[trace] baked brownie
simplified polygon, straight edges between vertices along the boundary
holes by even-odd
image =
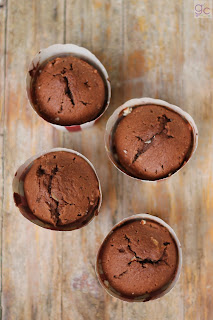
[[[175,277],[178,261],[177,247],[172,237],[167,229],[163,226],[150,220],[137,220],[135,219],[116,228],[105,240],[100,251],[99,259],[103,272],[103,279],[107,280],[113,289],[119,293],[124,297],[130,298],[142,296],[146,294],[152,296],[158,291],[169,284]]]
[[[104,106],[106,95],[104,82],[98,70],[85,61],[73,56],[68,56],[64,57],[59,57],[52,60],[43,65],[35,74],[35,79],[32,85],[32,96],[35,107],[39,115],[49,122],[65,126],[75,125],[79,125],[94,119],[102,112]]]
[[[150,180],[156,180],[170,175],[179,169],[189,157],[192,149],[192,129],[189,123],[179,115],[179,114],[164,107],[156,105],[145,105],[132,108],[132,112],[122,117],[115,130],[113,141],[114,148],[121,166],[130,174],[138,178]]]
[[[79,222],[87,220],[88,216],[92,215],[96,212],[100,199],[99,183],[93,169],[91,167],[83,158],[73,153],[63,151],[59,151],[46,154],[35,160],[32,166],[26,175],[24,181],[24,190],[28,205],[30,209],[37,218],[54,226],[70,224],[79,221]]]

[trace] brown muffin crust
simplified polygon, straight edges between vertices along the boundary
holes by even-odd
[[[106,96],[106,92],[103,80],[97,69],[85,61],[72,56],[67,56],[65,57],[59,57],[52,60],[43,65],[37,72],[32,87],[32,94],[35,107],[40,116],[49,122],[66,126],[83,124],[96,118],[102,112],[105,102]]]
[[[189,123],[178,114],[164,107],[156,105],[146,105],[133,108],[131,113],[121,119],[116,128],[113,139],[114,148],[120,163],[130,174],[138,178],[150,180],[155,180],[166,177],[178,170],[189,157],[192,149],[192,129]]]
[[[24,184],[24,190],[28,205],[30,209],[37,218],[52,225],[56,226],[67,225],[78,221],[79,223],[86,220],[89,216],[93,215],[97,208],[100,200],[100,193],[98,180],[92,168],[82,157],[70,152],[60,151],[46,154],[35,160],[32,166],[25,177]]]
[[[178,259],[177,248],[175,243],[168,230],[158,223],[148,220],[134,220],[122,225],[114,230],[112,234],[106,238],[100,253],[100,259],[104,275],[104,279],[108,281],[113,288],[124,297],[138,297],[147,294],[154,295],[154,293],[170,283],[175,276],[177,267]]]

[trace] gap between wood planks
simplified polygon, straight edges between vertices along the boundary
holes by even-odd
[[[3,217],[4,213],[3,209],[4,199],[4,159],[5,149],[4,145],[5,141],[5,133],[4,135],[5,130],[4,126],[5,122],[5,110],[6,88],[6,65],[7,33],[7,12],[8,14],[7,1],[5,0],[0,0],[0,9],[4,10],[4,24],[3,22],[4,28],[4,33],[3,38],[4,36],[3,45],[4,45],[3,52],[3,98],[1,114],[2,115],[1,122],[1,130],[0,137],[2,141],[1,142],[1,159],[2,173],[1,190],[2,194],[1,205],[1,215],[0,219],[1,219],[0,223],[1,227],[1,234],[0,238],[1,244],[1,253],[0,251],[1,259],[0,267],[1,271],[1,275],[0,273],[1,280],[0,295],[1,293],[0,300],[0,317],[2,320],[2,277],[3,261],[2,257],[3,247]]]

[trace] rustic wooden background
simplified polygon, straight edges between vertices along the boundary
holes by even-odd
[[[213,253],[213,104],[213,19],[194,19],[192,0],[165,1],[151,0],[0,0],[0,103],[1,109],[0,142],[1,164],[0,169],[1,221],[1,300],[3,320],[69,320],[108,320],[137,319],[151,320],[213,319]],[[159,98],[180,106],[194,117],[199,129],[199,147],[191,162],[180,172],[165,182],[153,183],[139,183],[118,172],[107,159],[103,140],[106,121],[115,108],[130,98],[142,96]],[[180,239],[183,249],[183,267],[180,279],[176,286],[168,295],[157,301],[145,303],[125,303],[107,295],[98,284],[94,269],[96,252],[101,242],[112,226],[127,215],[146,212],[159,216],[173,227]],[[111,104],[106,114],[95,127],[82,132],[62,134],[38,117],[30,107],[25,94],[25,77],[28,64],[35,53],[53,43],[73,43],[85,46],[96,54],[108,69],[112,84],[113,95]],[[69,147],[81,152],[93,162],[101,179],[104,198],[100,214],[89,226],[75,232],[51,232],[32,224],[21,215],[13,203],[11,183],[16,169],[28,158],[41,150],[60,146]]]

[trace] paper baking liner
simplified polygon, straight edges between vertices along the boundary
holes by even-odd
[[[60,130],[65,132],[70,131],[68,132],[83,130],[87,128],[92,127],[95,123],[104,113],[108,107],[110,102],[111,94],[111,87],[109,79],[108,74],[105,68],[95,55],[91,53],[88,49],[72,44],[54,44],[45,49],[40,50],[33,59],[29,66],[26,79],[26,85],[27,95],[30,103],[33,108],[36,112],[38,114],[32,98],[32,84],[34,76],[36,72],[44,62],[55,58],[61,56],[71,55],[79,58],[86,61],[90,64],[94,66],[101,74],[105,84],[106,94],[106,101],[102,111],[95,119],[82,124],[77,125],[65,126],[61,125],[53,124],[47,121],[49,123],[56,128]]]
[[[146,182],[154,182],[164,180],[168,178],[176,173],[186,165],[196,150],[198,143],[198,130],[196,125],[192,117],[186,112],[181,109],[181,108],[162,100],[149,98],[140,98],[138,99],[132,99],[126,102],[121,106],[117,108],[108,120],[106,127],[105,138],[105,147],[109,158],[116,168],[123,173],[135,179],[140,180]],[[138,178],[132,175],[126,169],[122,167],[118,160],[116,153],[113,150],[112,143],[113,137],[113,133],[120,118],[127,115],[131,112],[133,107],[144,105],[151,105],[149,104],[163,106],[177,113],[189,123],[192,129],[193,139],[193,143],[191,152],[189,156],[179,169],[167,176],[163,178],[152,180]]]
[[[124,219],[115,225],[105,238],[100,247],[97,255],[96,264],[96,273],[99,281],[102,287],[112,296],[121,300],[129,302],[146,302],[152,300],[158,299],[168,293],[175,285],[179,278],[181,270],[182,264],[182,252],[181,245],[173,229],[166,223],[161,219],[155,216],[148,214],[137,214]],[[134,221],[136,220],[144,220],[153,221],[165,227],[170,233],[176,245],[178,257],[177,268],[175,276],[172,280],[159,290],[149,294],[145,294],[141,296],[132,298],[128,298],[123,296],[111,286],[105,277],[102,268],[100,254],[103,246],[106,240],[114,231],[116,229],[122,225],[127,222]]]
[[[59,231],[69,231],[73,230],[78,229],[86,225],[92,221],[96,215],[98,215],[101,206],[102,200],[102,195],[100,182],[98,176],[94,167],[90,161],[84,156],[78,152],[74,150],[63,148],[56,148],[43,152],[41,152],[27,160],[24,164],[20,166],[15,175],[13,181],[13,194],[15,203],[19,210],[22,215],[29,220],[35,224],[41,227],[48,229]],[[57,152],[62,151],[69,152],[73,153],[82,158],[90,165],[94,172],[97,178],[99,185],[100,197],[98,207],[92,214],[88,216],[86,220],[79,222],[75,222],[68,225],[62,226],[54,226],[46,222],[39,220],[32,212],[29,208],[25,197],[24,190],[24,181],[26,174],[29,170],[35,160],[45,154],[53,152]]]

